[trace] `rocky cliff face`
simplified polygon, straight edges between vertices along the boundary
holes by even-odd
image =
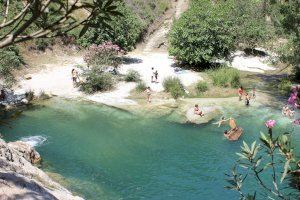
[[[29,200],[55,200],[59,199],[66,200],[82,200],[82,198],[73,195],[66,189],[54,181],[46,174],[41,170],[34,166],[32,164],[39,162],[41,158],[39,154],[28,144],[20,141],[7,143],[0,138],[0,200],[16,200],[14,199],[22,200],[24,199]]]

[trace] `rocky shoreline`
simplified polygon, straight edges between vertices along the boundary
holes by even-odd
[[[27,143],[20,141],[6,143],[4,140],[0,139],[0,199],[3,200],[26,199],[27,200],[61,200],[82,200],[82,198],[77,196],[73,196],[71,192],[56,182],[51,179],[47,174],[35,166],[33,165],[39,162],[41,158],[37,151]]]

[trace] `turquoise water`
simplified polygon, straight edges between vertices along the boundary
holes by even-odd
[[[224,128],[218,128],[212,124],[202,125],[179,124],[168,121],[164,118],[154,119],[141,118],[113,108],[85,103],[72,102],[59,100],[52,100],[45,105],[33,108],[26,111],[17,119],[11,122],[13,129],[0,127],[2,133],[7,141],[12,141],[21,139],[29,141],[36,145],[43,159],[42,169],[60,174],[67,180],[69,189],[79,195],[87,199],[214,199],[238,199],[236,192],[228,191],[223,188],[226,184],[224,173],[228,172],[237,158],[235,152],[239,151],[243,140],[250,142],[258,138],[260,131],[265,131],[264,122],[268,119],[278,119],[278,125],[275,129],[276,132],[293,129],[288,119],[282,119],[280,112],[268,107],[257,109],[247,109],[235,111],[237,122],[244,128],[245,133],[238,142],[228,142],[222,135]],[[296,127],[293,137],[294,144],[299,146],[300,142],[299,128]],[[255,186],[254,181],[249,187]]]

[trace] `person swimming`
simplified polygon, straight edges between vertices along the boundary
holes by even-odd
[[[230,119],[225,119],[225,118],[223,115],[218,122],[212,123],[218,125],[218,127],[219,127],[229,120]]]
[[[198,105],[199,104],[195,104],[194,110],[194,114],[199,115],[202,117],[204,116],[203,112],[201,111]]]

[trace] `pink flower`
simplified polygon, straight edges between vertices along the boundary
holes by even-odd
[[[271,129],[276,125],[276,121],[274,120],[268,120],[265,124],[267,128]]]

